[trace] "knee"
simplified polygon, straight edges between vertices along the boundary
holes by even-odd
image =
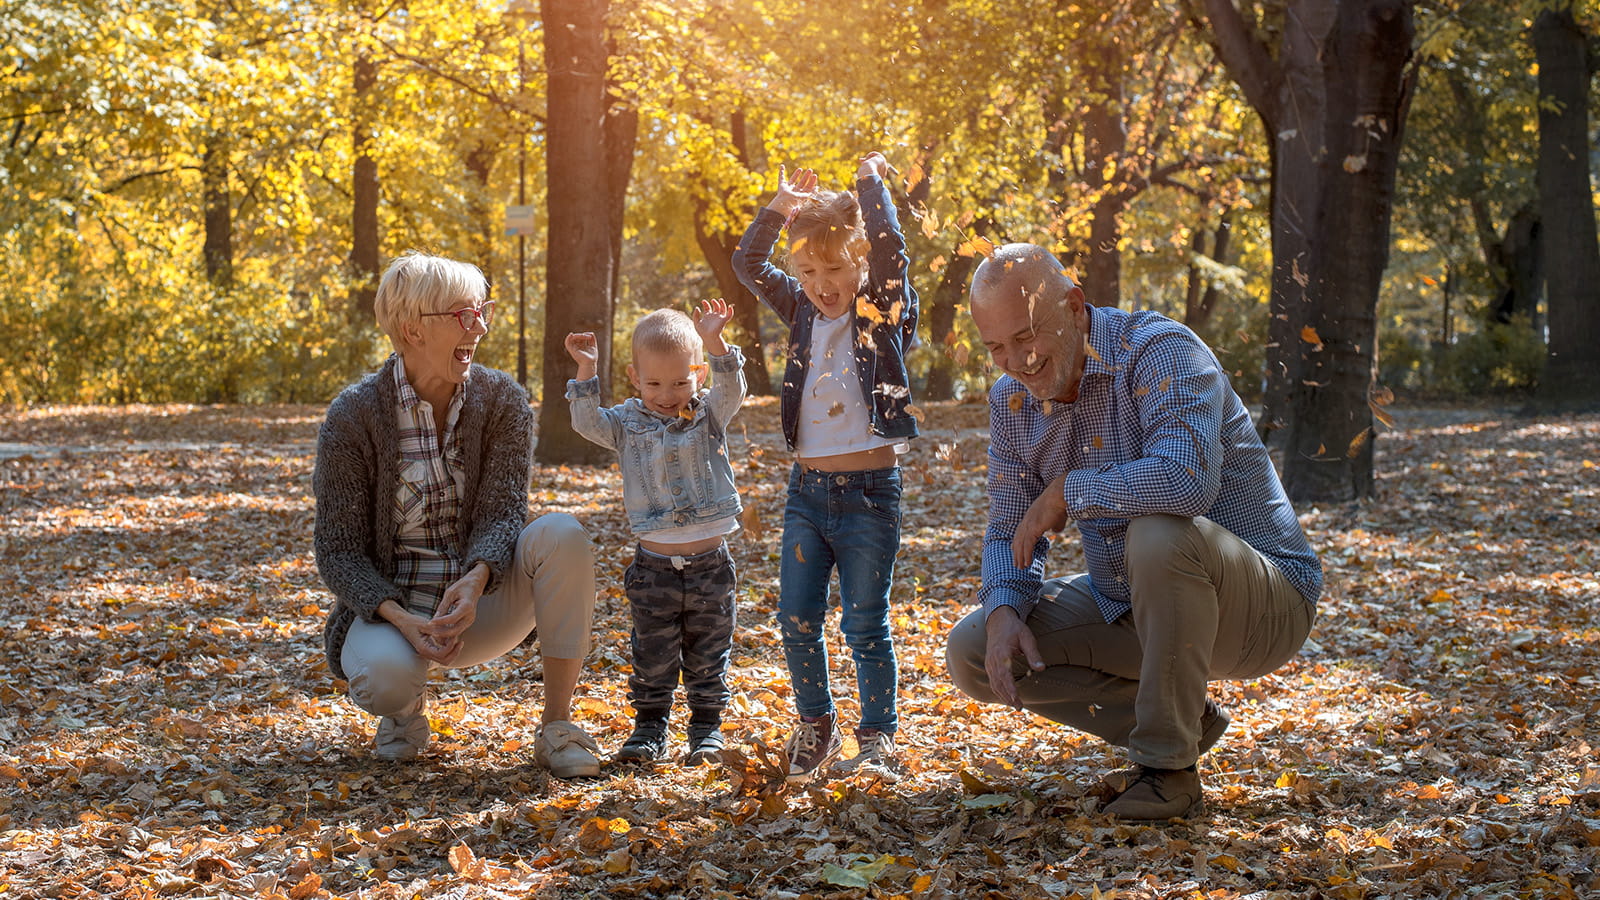
[[[984,611],[980,609],[968,615],[952,628],[947,637],[946,658],[947,669],[952,682],[960,690],[967,695],[984,702],[993,702],[995,698],[990,689],[985,664],[987,649],[987,640]]]
[[[593,564],[593,546],[589,535],[578,519],[568,513],[547,513],[537,518],[526,526],[518,538],[519,551],[526,547],[540,558],[560,558],[566,560],[579,560]]]
[[[410,714],[421,693],[421,685],[415,671],[406,665],[375,665],[351,674],[348,692],[351,701],[364,710],[375,715],[395,717]]]
[[[1187,537],[1195,527],[1194,518],[1159,514],[1153,514],[1130,519],[1128,527],[1126,541],[1126,563],[1131,575],[1157,568],[1187,543]]]

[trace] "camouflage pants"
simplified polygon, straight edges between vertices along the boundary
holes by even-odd
[[[624,577],[633,620],[632,644],[633,672],[629,682],[630,701],[640,718],[668,716],[673,694],[681,675],[693,719],[718,720],[730,696],[725,677],[730,658],[735,617],[735,567],[725,545],[692,557],[665,557],[639,548]]]

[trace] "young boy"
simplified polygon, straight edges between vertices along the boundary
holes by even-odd
[[[623,503],[639,545],[624,578],[633,620],[630,698],[636,718],[633,732],[616,755],[617,762],[652,763],[665,758],[672,696],[681,674],[691,711],[687,765],[712,763],[724,745],[720,717],[730,695],[725,681],[735,620],[735,570],[723,537],[737,530],[742,507],[727,454],[725,431],[746,395],[741,349],[723,342],[721,331],[733,312],[723,299],[702,301],[693,318],[674,310],[656,310],[635,326],[629,378],[640,396],[608,409],[600,407],[596,341],[593,333],[569,334],[564,344],[579,368],[567,391],[574,430],[588,439],[618,452],[623,478]],[[707,347],[715,378],[709,391],[701,393]]]

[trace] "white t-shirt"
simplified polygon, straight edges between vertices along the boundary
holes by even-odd
[[[813,323],[810,360],[801,399],[796,444],[797,455],[806,458],[834,456],[896,444],[900,439],[882,437],[871,432],[869,411],[864,401],[853,353],[854,332],[852,315],[847,312],[831,320],[818,315]]]

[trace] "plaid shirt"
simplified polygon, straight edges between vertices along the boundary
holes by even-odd
[[[431,617],[449,586],[462,575],[462,562],[457,552],[458,524],[465,478],[462,444],[456,426],[465,395],[459,386],[451,399],[442,443],[437,440],[431,405],[421,400],[405,377],[403,361],[396,357],[395,375],[398,393],[397,409],[399,472],[394,511],[398,525],[395,537],[396,584],[406,592],[409,611]]]
[[[1050,541],[1041,536],[1028,569],[1018,569],[1013,562],[1011,539],[1030,505],[1055,478],[1067,472],[1063,492],[1069,518],[1078,524],[1096,603],[1109,623],[1131,610],[1124,544],[1130,518],[1146,515],[1204,516],[1229,530],[1272,561],[1309,602],[1315,604],[1322,590],[1322,571],[1247,412],[1210,349],[1186,327],[1154,312],[1090,307],[1089,353],[1077,400],[1069,404],[1036,400],[1015,380],[1006,375],[990,390],[989,512],[978,597],[987,615],[1004,604],[1025,618],[1037,602]]]

